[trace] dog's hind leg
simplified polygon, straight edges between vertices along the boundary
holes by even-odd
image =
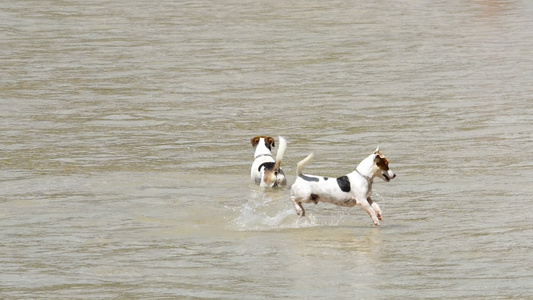
[[[371,197],[368,197],[367,200],[376,213],[379,220],[382,220],[382,212],[378,204],[371,199]]]
[[[366,211],[371,218],[372,218],[374,225],[379,226],[380,224],[377,216],[376,213],[368,201],[363,201],[359,202],[359,200],[357,204],[361,206],[362,209]]]
[[[294,206],[298,215],[302,217],[306,216],[305,215],[305,211],[303,207],[301,202],[296,201],[296,197],[295,196],[291,196],[290,199]]]

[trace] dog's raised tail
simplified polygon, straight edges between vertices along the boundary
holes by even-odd
[[[313,159],[314,155],[314,153],[310,153],[306,158],[297,163],[297,176],[299,176],[303,175],[303,167]]]
[[[283,156],[286,150],[287,144],[286,139],[280,136],[279,137],[279,146],[276,155],[274,170],[279,170],[281,166],[281,161],[282,163]]]

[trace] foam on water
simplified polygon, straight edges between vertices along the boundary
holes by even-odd
[[[324,219],[313,214],[308,211],[305,217],[300,217],[296,215],[294,208],[290,202],[286,199],[278,199],[275,194],[272,196],[265,193],[259,193],[255,191],[252,192],[248,201],[240,206],[232,209],[239,214],[231,221],[231,227],[235,226],[238,231],[266,231],[293,228],[305,228],[321,226],[337,226],[343,221],[344,213],[340,213],[334,217]]]

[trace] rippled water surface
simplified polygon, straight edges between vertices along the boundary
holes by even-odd
[[[131,1],[7,1],[0,2],[0,296],[5,299],[178,298],[256,299],[533,298],[533,223],[529,214],[533,209],[533,126],[533,5],[528,1]],[[347,209],[326,204],[306,205],[307,217],[296,217],[287,189],[264,190],[251,183],[249,175],[253,154],[249,139],[257,135],[284,136],[289,142],[283,165],[290,184],[295,180],[295,164],[312,151],[316,156],[304,171],[333,178],[348,173],[379,144],[398,177],[389,183],[376,179],[373,196],[385,213],[380,227],[373,226],[367,214],[358,208]]]

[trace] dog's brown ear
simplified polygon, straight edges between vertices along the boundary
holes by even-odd
[[[388,162],[386,158],[384,157],[379,156],[381,155],[376,155],[374,160],[376,164],[379,168],[383,170],[387,170],[389,169],[388,164]]]
[[[252,138],[251,139],[251,143],[253,147],[257,146],[258,142],[259,144],[260,138],[261,137],[257,136]]]
[[[275,147],[275,142],[274,138],[270,137],[268,137],[267,142],[273,147]]]

